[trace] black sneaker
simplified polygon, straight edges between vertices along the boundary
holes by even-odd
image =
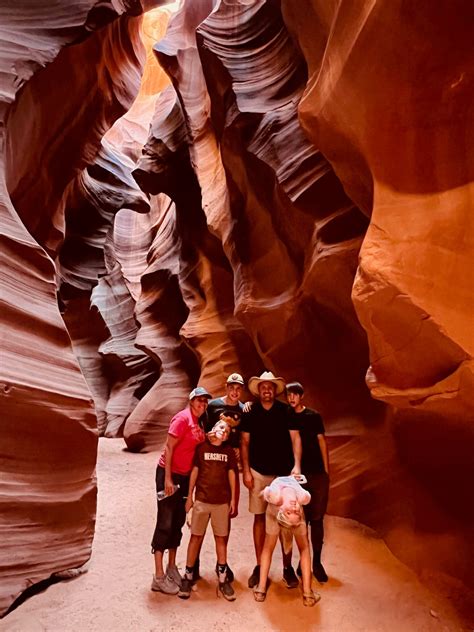
[[[292,566],[288,566],[283,569],[283,579],[286,584],[287,588],[295,588],[299,586],[299,581]]]
[[[234,574],[229,565],[227,565],[226,572],[226,581],[232,583],[234,580]],[[219,576],[218,565],[218,563],[216,563],[215,571],[217,576]]]
[[[218,596],[221,595],[227,600],[230,601],[234,601],[236,598],[234,590],[230,582],[226,581],[218,584],[218,588],[217,592]]]
[[[187,599],[189,598],[191,594],[192,586],[193,582],[185,577],[181,580],[181,586],[178,593],[178,597],[182,599]]]
[[[316,579],[321,583],[326,583],[328,580],[328,576],[322,564],[318,563],[313,565],[313,573]]]
[[[248,586],[249,588],[253,588],[257,585],[259,584],[260,578],[260,566],[256,565],[251,575],[248,580]]]

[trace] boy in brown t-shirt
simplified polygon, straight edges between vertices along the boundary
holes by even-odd
[[[184,599],[189,598],[191,594],[193,570],[209,521],[211,522],[215,540],[218,566],[218,581],[217,594],[222,595],[229,601],[235,600],[235,594],[231,583],[227,577],[227,537],[229,530],[230,514],[235,513],[236,495],[236,476],[237,464],[233,448],[225,443],[229,437],[231,427],[223,421],[219,421],[207,435],[207,440],[196,449],[193,468],[190,476],[188,496],[186,504],[186,513],[193,507],[190,539],[187,552],[186,569],[178,596]],[[195,489],[195,500],[193,504],[193,493]]]

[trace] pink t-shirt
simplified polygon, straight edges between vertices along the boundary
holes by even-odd
[[[193,460],[196,447],[205,440],[205,432],[199,427],[197,418],[192,414],[190,409],[186,408],[175,415],[172,419],[167,433],[179,440],[175,447],[172,456],[171,471],[174,473],[187,475],[191,471],[193,464]],[[166,463],[165,458],[165,451],[160,455],[159,465],[164,468]]]

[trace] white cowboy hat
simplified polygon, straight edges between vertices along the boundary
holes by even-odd
[[[248,384],[248,389],[253,395],[258,396],[259,394],[258,387],[260,383],[266,382],[270,382],[274,384],[276,389],[275,394],[277,396],[281,394],[285,389],[285,380],[281,377],[275,377],[273,373],[268,371],[264,371],[259,377],[254,376],[249,379]]]

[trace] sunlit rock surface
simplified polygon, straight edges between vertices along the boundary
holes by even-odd
[[[417,568],[441,570],[472,583],[472,496],[465,482],[473,476],[473,448],[474,394],[472,353],[474,346],[473,307],[474,268],[471,262],[474,242],[472,211],[474,162],[470,156],[473,132],[472,106],[474,61],[471,40],[474,12],[470,3],[421,3],[409,6],[402,2],[366,2],[338,5],[317,0],[295,4],[286,0],[282,3],[284,18],[308,64],[308,83],[299,107],[300,121],[307,135],[327,157],[351,198],[370,216],[370,224],[360,252],[360,262],[352,293],[358,317],[367,333],[370,357],[366,380],[371,395],[396,407],[387,424],[386,455],[393,451],[394,461],[390,468],[397,473],[376,519],[394,551]],[[375,461],[373,446],[365,454],[369,473]],[[351,504],[363,521],[362,504],[357,496]],[[345,455],[356,457],[355,447]]]
[[[472,506],[466,481],[473,480],[472,346],[472,172],[472,57],[469,24],[473,14],[467,3],[385,3],[375,0],[354,3],[187,0],[165,30],[171,9],[150,11],[144,20],[140,43],[139,19],[116,14],[139,12],[138,3],[82,3],[80,7],[30,9],[17,4],[29,37],[21,37],[21,20],[5,20],[2,72],[6,118],[6,185],[1,207],[5,220],[6,375],[3,388],[8,432],[2,437],[1,458],[9,475],[3,483],[9,568],[2,609],[29,584],[84,562],[90,555],[95,503],[94,470],[96,434],[123,435],[129,450],[153,450],[163,441],[171,416],[186,403],[189,390],[199,382],[220,396],[227,373],[238,369],[246,379],[266,368],[306,384],[306,403],[322,411],[331,447],[331,511],[376,527],[394,552],[423,575],[472,583]],[[28,24],[49,21],[32,51]],[[22,484],[24,505],[11,501]],[[60,539],[51,535],[51,516]],[[147,2],[146,10],[163,3]]]
[[[296,107],[307,82],[304,61],[287,35],[280,13],[267,3],[220,3],[209,17],[209,2],[189,3],[171,22],[167,36],[154,47],[161,65],[168,70],[184,108],[191,159],[202,194],[202,204],[210,230],[220,239],[233,271],[235,314],[251,336],[263,366],[307,383],[309,394],[322,410],[337,416],[357,408],[370,414],[370,402],[362,379],[367,365],[365,337],[353,311],[350,293],[366,218],[345,195],[329,164],[298,129]],[[341,362],[339,352],[343,348],[350,362]],[[192,31],[197,28],[198,47]],[[291,125],[283,124],[293,116]]]
[[[152,265],[147,274],[160,272],[166,283],[163,289],[163,281],[157,285],[161,292],[168,288],[172,291],[176,281],[178,293],[172,303],[163,303],[159,293],[156,299],[161,308],[156,307],[155,318],[164,330],[159,336],[172,334],[166,321],[173,314],[169,305],[182,306],[180,320],[174,319],[174,339],[179,335],[193,351],[200,370],[194,374],[196,382],[203,385],[216,395],[223,390],[223,377],[239,367],[244,373],[255,372],[259,365],[258,357],[248,336],[234,314],[234,293],[232,272],[219,240],[209,231],[202,207],[201,190],[190,160],[187,142],[187,131],[180,103],[174,90],[171,86],[162,95],[157,104],[150,135],[133,175],[143,190],[153,195],[164,194],[172,200],[174,204],[161,203],[160,227],[148,257]],[[159,422],[156,428],[162,432],[156,435],[159,439],[169,422],[169,417],[160,413],[164,403],[168,415],[170,394],[165,387],[171,376],[164,376],[156,385],[156,394],[149,393],[143,422],[141,409],[132,415],[124,433],[128,444],[138,440],[139,424],[144,424],[144,431],[149,435],[148,423],[157,424],[150,398],[154,396],[158,406]],[[168,358],[167,365],[175,365],[174,358]],[[183,384],[182,380],[180,385],[181,397]]]
[[[135,303],[124,280],[120,266],[115,257],[113,239],[115,215],[122,209],[129,209],[139,213],[148,213],[150,204],[131,176],[134,163],[126,156],[118,151],[104,139],[95,162],[79,175],[70,191],[66,205],[66,235],[60,251],[60,296],[65,307],[64,316],[81,368],[95,400],[99,432],[108,436],[120,436],[125,419],[135,407],[140,398],[136,394],[142,382],[152,383],[158,376],[158,367],[146,354],[135,346],[135,339],[138,328],[134,318]]]
[[[68,192],[79,172],[96,157],[102,135],[115,119],[129,108],[139,87],[143,48],[139,35],[140,19],[132,16],[140,13],[140,3],[81,3],[77,5],[66,3],[33,7],[20,2],[13,7],[1,9],[8,54],[1,59],[8,72],[2,76],[3,112],[7,121],[1,138],[2,292],[2,355],[1,359],[2,429],[0,444],[2,539],[0,609],[3,613],[23,590],[58,571],[82,566],[90,557],[95,518],[97,422],[91,396],[59,310],[56,255],[64,235],[64,213]],[[98,391],[104,386],[102,376],[98,380]],[[9,105],[18,89],[16,100]]]

